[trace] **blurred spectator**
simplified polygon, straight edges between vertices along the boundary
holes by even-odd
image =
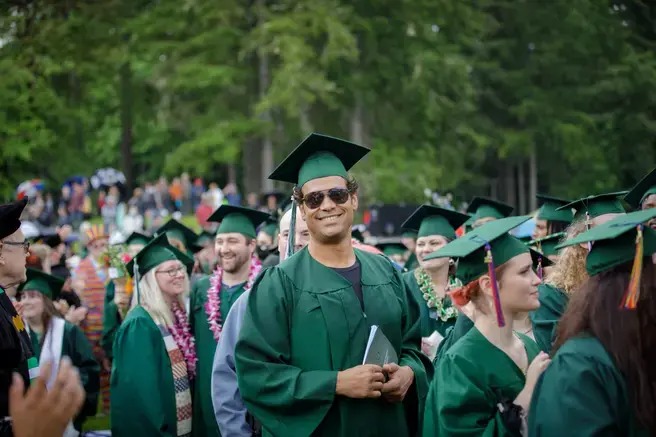
[[[196,210],[196,219],[199,225],[202,229],[207,230],[213,226],[207,221],[215,209],[213,204],[214,200],[213,196],[209,192],[202,194],[201,199],[201,203]]]
[[[247,206],[250,208],[254,209],[258,209],[259,205],[259,197],[257,193],[252,192],[248,194],[247,199]]]
[[[73,188],[68,205],[68,214],[70,218],[70,223],[75,227],[80,225],[84,218],[83,210],[85,199],[85,194],[83,185],[73,183]]]
[[[227,200],[228,204],[235,206],[241,206],[241,196],[238,191],[236,184],[232,183],[228,183],[223,190],[224,195]]]
[[[124,217],[121,229],[123,235],[128,236],[134,232],[144,232],[144,219],[136,205],[129,205],[127,215]]]
[[[182,204],[183,190],[180,178],[174,178],[169,188],[169,194],[175,211],[180,211],[182,208]]]
[[[182,197],[182,213],[186,215],[192,214],[194,210],[192,200],[192,185],[190,179],[189,174],[185,172],[181,175]]]
[[[216,182],[212,182],[209,186],[208,192],[206,192],[212,196],[212,203],[213,209],[216,209],[222,205],[224,196],[223,193]]]
[[[106,202],[106,192],[102,189],[98,194],[97,207],[98,213],[101,214]]]
[[[192,189],[192,200],[194,211],[200,205],[201,201],[201,196],[204,192],[204,186],[201,178],[195,178]]]

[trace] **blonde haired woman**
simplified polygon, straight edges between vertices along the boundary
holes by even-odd
[[[163,233],[143,248],[128,265],[128,271],[137,273],[138,283],[133,297],[130,311],[118,331],[115,339],[111,383],[112,408],[111,413],[112,435],[149,437],[166,436],[186,437],[192,434],[192,404],[191,381],[195,378],[196,357],[194,340],[191,333],[184,303],[189,290],[189,276],[194,261],[169,243]]]

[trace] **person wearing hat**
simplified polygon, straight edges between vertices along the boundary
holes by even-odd
[[[259,259],[263,261],[276,249],[275,238],[278,233],[277,229],[278,225],[276,218],[270,217],[260,228],[259,232],[257,232],[257,237],[256,241],[257,245],[256,249],[256,253]]]
[[[262,211],[270,214],[274,214],[276,213],[281,202],[286,197],[285,193],[275,190],[270,192],[264,193],[262,196]]]
[[[532,240],[526,243],[529,247],[534,249],[548,259],[554,264],[558,261],[560,250],[556,248],[562,240],[563,241],[566,237],[566,232],[561,232],[552,234],[538,239]],[[549,276],[552,266],[544,267],[544,273],[543,277]]]
[[[445,435],[472,435],[507,436],[520,435],[522,423],[520,417],[527,412],[535,383],[548,364],[548,358],[529,337],[514,331],[513,321],[520,314],[533,310],[539,306],[537,295],[538,278],[532,269],[533,261],[528,247],[508,232],[529,219],[530,215],[495,220],[478,227],[464,237],[453,241],[424,259],[458,258],[457,275],[466,285],[450,293],[455,305],[463,306],[471,302],[476,310],[475,325],[440,358],[426,403],[424,436]]]
[[[538,288],[540,301],[540,307],[530,315],[533,325],[533,331],[536,341],[542,350],[548,353],[551,349],[558,322],[564,312],[570,297],[585,281],[588,277],[585,267],[586,258],[590,248],[588,244],[567,246],[559,252],[559,259],[550,271]],[[585,197],[559,208],[568,211],[572,209],[576,210],[572,224],[567,228],[565,240],[569,240],[586,231],[610,220],[625,212],[619,199],[625,192],[618,192]]]
[[[414,270],[403,275],[403,279],[409,289],[413,292],[421,307],[421,327],[423,342],[422,346],[424,351],[430,357],[434,356],[440,339],[446,335],[446,331],[454,325],[459,312],[453,305],[447,293],[450,289],[461,285],[451,272],[451,261],[447,258],[441,258],[425,261],[425,257],[456,239],[456,230],[469,218],[465,214],[431,205],[426,204],[421,206],[403,223],[402,227],[406,229],[413,229],[417,232],[416,249],[415,254],[420,266]],[[440,336],[433,336],[436,331]]]
[[[136,285],[130,311],[116,334],[112,367],[111,388],[112,406],[110,419],[112,435],[119,436],[159,437],[166,436],[189,437],[195,430],[196,425],[193,421],[192,389],[196,375],[196,349],[185,307],[185,296],[189,291],[189,276],[194,264],[194,260],[170,244],[164,234],[160,234],[146,245],[127,265],[127,270],[135,276]]]
[[[180,222],[174,219],[171,219],[155,231],[155,236],[162,234],[166,234],[170,244],[187,254],[189,256],[193,258],[193,254],[201,248],[196,245],[197,237],[196,233]]]
[[[387,242],[383,243],[378,243],[375,247],[382,251],[384,255],[391,259],[392,261],[400,266],[403,266],[405,262],[405,257],[407,250],[406,246],[399,242]]]
[[[110,409],[109,386],[110,369],[102,344],[104,304],[107,284],[110,280],[108,268],[102,259],[103,255],[107,250],[109,245],[109,235],[103,225],[90,225],[85,231],[87,254],[85,258],[81,260],[73,275],[75,279],[81,280],[84,284],[80,298],[83,307],[88,309],[87,315],[80,325],[93,349],[95,359],[103,365],[100,376],[100,388],[101,406],[103,413],[108,414]]]
[[[255,253],[256,245],[256,227],[268,219],[270,214],[248,208],[222,204],[210,217],[208,221],[220,223],[216,236],[215,244],[219,261],[219,265],[213,274],[197,281],[192,288],[190,303],[190,321],[198,352],[198,380],[194,399],[195,407],[195,414],[198,435],[209,436],[220,436],[212,404],[211,387],[212,367],[217,343],[220,338],[223,324],[232,305],[240,295],[251,288],[262,267]]]
[[[215,267],[216,262],[215,241],[215,232],[202,231],[196,241],[196,245],[203,249],[196,253],[196,259],[198,260],[201,272],[205,274],[211,274],[211,273]]]
[[[243,322],[248,297],[252,290],[247,290],[232,305],[224,323],[221,335],[216,348],[212,370],[212,400],[216,421],[222,435],[237,437],[251,437],[256,430],[261,428],[252,415],[249,415],[239,392],[235,362],[235,348]],[[287,250],[292,212],[291,208],[283,214],[279,224],[278,245],[278,253],[282,254],[283,260]],[[299,220],[295,224],[294,252],[298,252],[308,244],[309,234],[305,221]],[[297,207],[297,216],[302,215]],[[263,267],[269,267],[264,262]]]
[[[586,269],[590,277],[572,298],[559,324],[552,362],[536,386],[531,404],[528,425],[529,436],[656,436],[656,375],[654,371],[654,339],[653,328],[656,324],[656,267],[652,259],[656,251],[656,232],[643,224],[656,217],[656,208],[623,215],[565,242],[564,247],[590,242],[594,243],[586,261]]]
[[[60,437],[71,419],[78,414],[84,399],[84,393],[78,373],[73,368],[69,360],[65,358],[57,374],[58,382],[50,391],[46,391],[45,378],[39,378],[39,363],[32,349],[30,338],[23,320],[17,313],[6,291],[10,288],[16,288],[26,280],[25,264],[29,245],[20,228],[20,217],[27,203],[27,197],[19,201],[0,205],[0,437],[24,436],[37,437]],[[52,363],[44,363],[43,375],[51,375]],[[59,403],[56,408],[52,408],[56,399]]]
[[[79,370],[86,395],[85,405],[66,430],[65,437],[71,437],[78,436],[87,417],[95,415],[98,404],[98,398],[100,366],[94,358],[90,344],[81,329],[61,318],[53,303],[58,297],[64,283],[62,279],[37,270],[27,269],[27,279],[19,288],[23,305],[23,316],[26,323],[25,327],[29,335],[34,354],[39,357],[39,362],[53,362],[53,374],[57,373],[60,361],[65,356],[69,357],[75,367]]]
[[[644,210],[652,208],[656,208],[656,168],[655,168],[633,187],[626,195],[624,199],[633,209],[637,210],[641,209]],[[648,224],[651,228],[656,229],[656,219],[651,219]]]
[[[358,206],[357,182],[346,172],[370,151],[366,148],[340,139],[312,133],[269,175],[271,179],[295,184],[294,199],[309,230],[310,238],[308,245],[276,266],[264,270],[254,285],[248,300],[242,328],[235,350],[235,359],[240,393],[248,409],[262,424],[264,436],[338,436],[367,435],[405,437],[414,436],[421,429],[424,399],[432,366],[421,350],[421,339],[418,303],[404,285],[399,273],[388,258],[353,248],[351,234],[354,213]],[[367,342],[372,325],[377,325],[394,348],[399,360],[385,365],[363,364]],[[295,228],[293,213],[291,229]]]
[[[543,202],[535,217],[535,227],[533,231],[532,238],[534,240],[540,239],[553,234],[564,232],[571,223],[573,219],[573,214],[572,209],[567,209],[559,210],[559,208],[570,203],[570,201],[550,196],[539,194],[535,197]]]
[[[419,265],[415,251],[416,248],[417,232],[416,230],[403,230],[402,235],[402,242],[407,249],[408,255],[406,262],[404,264],[404,268],[409,271],[416,269]]]
[[[486,197],[475,197],[467,208],[467,213],[471,214],[472,216],[471,228],[474,229],[490,221],[496,220],[508,217],[513,211],[513,207],[502,202]]]
[[[123,315],[129,307],[130,303],[129,299],[126,293],[116,293],[116,285],[115,281],[111,280],[107,283],[104,302],[103,325],[103,332],[101,341],[105,356],[105,367],[111,369],[111,361],[113,358],[113,351],[112,351],[115,335],[123,319]],[[127,255],[131,258],[135,256],[147,245],[151,238],[143,234],[134,231],[125,241],[127,251]]]

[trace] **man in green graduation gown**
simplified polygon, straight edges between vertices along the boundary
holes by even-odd
[[[399,273],[387,257],[353,249],[351,235],[354,212],[358,207],[357,184],[346,172],[370,150],[340,139],[312,133],[279,165],[269,178],[295,184],[294,197],[310,233],[309,245],[274,267],[265,270],[256,282],[248,300],[242,328],[235,352],[239,389],[248,410],[263,424],[263,435],[280,437],[311,436],[413,437],[421,429],[423,402],[427,392],[429,362],[421,352],[421,336],[418,303],[403,283]],[[379,326],[398,356],[398,362],[385,365],[362,364],[370,331],[373,325]]]
[[[257,275],[261,269],[261,265],[254,255],[256,247],[256,227],[270,216],[266,213],[248,208],[227,205],[223,205],[210,216],[209,222],[221,222],[216,235],[215,245],[219,261],[219,267],[212,275],[199,279],[192,288],[190,300],[190,320],[192,331],[196,341],[197,359],[197,380],[194,395],[195,436],[220,436],[212,405],[211,388],[212,366],[217,343],[220,337],[222,325],[232,305],[238,297],[251,287]]]

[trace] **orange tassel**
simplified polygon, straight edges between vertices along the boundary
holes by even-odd
[[[622,300],[621,308],[633,310],[637,307],[640,291],[641,274],[643,265],[644,250],[643,239],[643,225],[641,224],[637,226],[636,245],[636,252],[630,278],[630,282],[626,292]]]

